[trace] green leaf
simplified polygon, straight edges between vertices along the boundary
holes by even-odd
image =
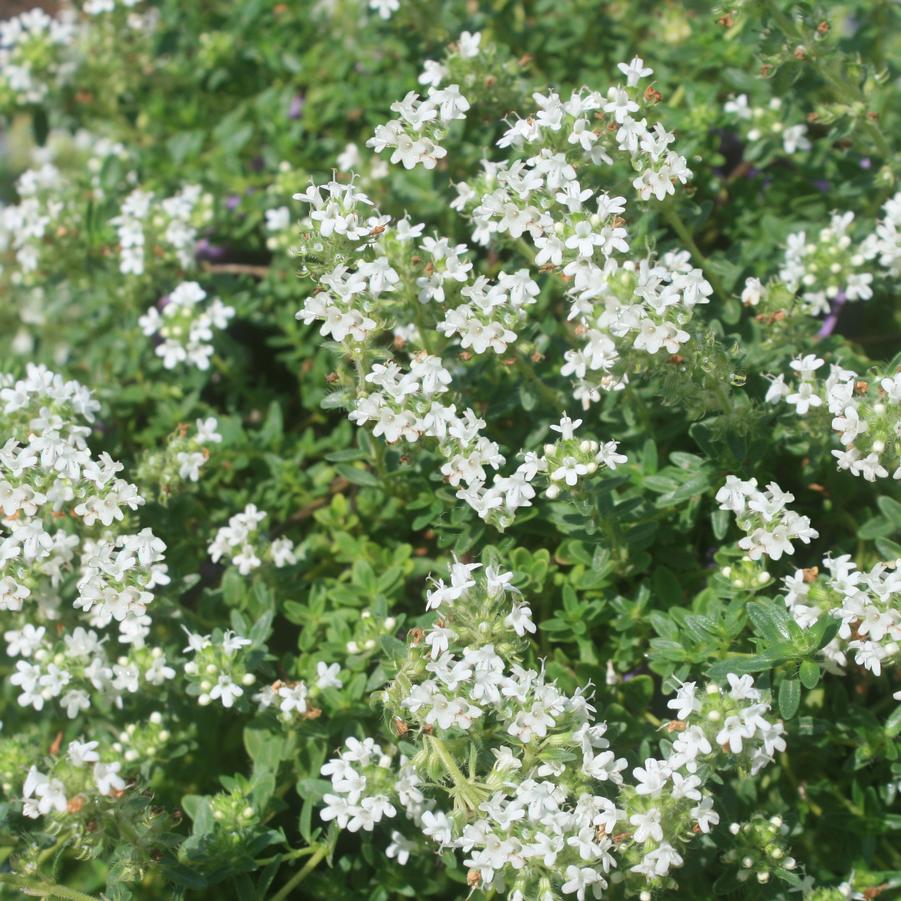
[[[899,704],[888,718],[885,725],[885,734],[890,738],[894,738],[901,734],[901,704]]]
[[[781,716],[788,721],[793,718],[799,709],[801,697],[801,685],[798,678],[794,677],[792,678],[786,678],[781,681],[778,691],[778,705]]]
[[[763,637],[771,644],[777,644],[793,639],[788,625],[789,615],[786,611],[784,606],[775,601],[763,602],[752,601],[748,603],[746,609],[750,620],[756,632]]]
[[[841,621],[829,613],[823,613],[809,631],[808,636],[810,642],[810,646],[814,650],[820,650],[830,643],[837,634],[841,625]]]
[[[877,499],[877,505],[880,509],[885,517],[897,529],[901,530],[901,503],[888,496],[882,496]]]
[[[727,534],[730,522],[730,512],[727,510],[720,510],[718,509],[711,514],[711,522],[714,535],[718,540],[722,541]]]
[[[259,767],[273,772],[277,771],[283,755],[285,742],[284,737],[263,728],[246,727],[243,736],[245,748],[252,761]]]
[[[819,665],[815,662],[811,660],[806,660],[801,663],[799,670],[799,677],[802,684],[806,689],[811,690],[815,688],[819,681],[821,673]]]
[[[247,580],[239,574],[237,570],[233,568],[229,568],[223,576],[222,583],[223,598],[226,604],[231,607],[237,607],[242,606],[245,597],[247,593]]]
[[[350,483],[364,487],[379,487],[380,483],[379,479],[370,471],[345,464],[337,464],[335,470]]]
[[[736,657],[714,663],[708,670],[708,677],[715,681],[723,681],[730,672],[738,675],[766,671],[783,662],[787,659],[784,655],[776,654],[769,651],[763,654],[745,657]]]
[[[669,607],[679,604],[682,599],[682,592],[677,577],[671,570],[664,566],[659,566],[654,571],[651,578],[651,585],[654,592],[665,607]]]

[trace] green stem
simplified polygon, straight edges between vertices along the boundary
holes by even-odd
[[[518,353],[514,355],[515,363],[517,369],[535,389],[544,402],[558,410],[563,410],[565,405],[558,393],[545,384],[537,374],[529,361]]]
[[[263,867],[275,862],[283,863],[313,854],[316,848],[311,846],[293,850],[283,854],[276,854],[271,857],[262,859],[255,861],[258,866]]]
[[[800,782],[792,769],[789,756],[786,752],[782,752],[779,758],[779,762],[783,772],[786,776],[793,787],[800,795],[804,790]],[[804,793],[804,800],[808,807],[815,816],[820,817],[823,813],[823,808]]]
[[[426,325],[424,313],[424,306],[417,297],[413,299],[414,319],[419,334],[420,342],[424,350],[430,354],[434,353],[431,343],[432,331]]]
[[[712,380],[712,387],[723,413],[729,413],[732,409],[732,404],[727,391],[725,389],[723,383],[716,379]]]
[[[453,784],[451,793],[455,800],[461,802],[469,810],[475,810],[484,798],[484,793],[478,784],[464,775],[444,743],[437,736],[431,735],[428,740]]]
[[[37,865],[39,867],[47,860],[59,851],[65,843],[65,838],[61,836],[52,846],[41,851],[37,858]]]
[[[302,869],[297,872],[291,879],[286,882],[278,892],[270,898],[270,901],[282,901],[289,896],[294,889],[307,877],[326,856],[329,852],[330,846],[326,844],[320,847],[307,862]]]
[[[432,746],[445,769],[457,788],[465,787],[469,782],[460,769],[445,745],[441,740],[434,736],[429,736],[429,742]]]
[[[0,885],[7,885],[18,889],[24,894],[44,898],[58,898],[67,901],[98,901],[94,896],[60,885],[48,882],[34,881],[26,877],[22,877],[11,874],[0,874]]]
[[[711,270],[709,261],[700,250],[687,226],[678,213],[674,206],[667,205],[662,207],[662,214],[664,218],[671,226],[685,245],[689,250],[696,263],[703,272],[705,277],[710,284],[720,301],[727,302],[730,296],[720,281],[718,276]]]

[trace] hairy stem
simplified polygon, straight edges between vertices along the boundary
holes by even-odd
[[[278,892],[271,897],[270,901],[282,901],[289,896],[292,892],[318,865],[328,854],[330,847],[327,843],[319,847],[306,863],[303,868],[287,881]]]
[[[98,901],[94,896],[55,883],[42,881],[23,876],[18,876],[11,874],[0,874],[0,885],[6,885],[19,890],[22,894],[42,898],[58,898],[67,901]]]

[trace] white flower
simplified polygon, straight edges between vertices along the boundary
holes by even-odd
[[[218,677],[217,681],[212,687],[209,692],[209,697],[214,700],[221,699],[222,705],[226,708],[231,708],[237,699],[244,693],[242,688],[238,685],[234,683],[230,676],[222,674]]]
[[[462,58],[472,58],[478,55],[480,46],[481,36],[480,32],[471,33],[465,30],[460,36],[459,41],[459,53]]]
[[[411,853],[416,849],[416,843],[406,838],[396,830],[391,832],[391,842],[387,847],[385,852],[387,857],[391,859],[396,859],[399,864],[406,865]]]
[[[70,761],[76,766],[80,767],[90,763],[97,763],[99,760],[99,756],[96,750],[99,744],[97,741],[82,742],[74,740],[69,743],[67,750],[67,755]]]
[[[93,777],[98,790],[103,795],[107,795],[115,791],[122,791],[125,787],[126,783],[118,774],[121,768],[121,764],[117,762],[106,763],[96,762],[93,768]]]
[[[644,65],[644,61],[639,57],[635,56],[629,63],[619,63],[617,67],[627,78],[627,84],[630,88],[636,86],[641,79],[653,74],[653,69]]]
[[[327,664],[320,660],[317,664],[317,686],[321,689],[331,688],[339,689],[344,685],[339,676],[341,666],[337,663]]]

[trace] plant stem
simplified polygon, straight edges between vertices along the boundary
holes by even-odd
[[[282,901],[289,896],[294,889],[309,875],[328,854],[330,847],[327,843],[320,846],[317,850],[304,866],[287,882],[282,887],[276,894],[271,897],[270,901]]]
[[[438,757],[454,783],[455,787],[459,788],[466,785],[468,781],[457,765],[447,748],[441,740],[434,736],[429,736],[429,741],[436,753]]]
[[[275,862],[283,863],[313,854],[316,848],[312,846],[293,850],[282,854],[277,854],[270,857],[254,861],[258,866],[263,867]]]
[[[475,810],[484,797],[475,781],[467,778],[460,769],[456,762],[444,743],[433,734],[427,738],[453,784],[452,795],[455,801],[459,800],[468,810]]]
[[[58,898],[67,901],[98,901],[94,896],[57,884],[48,882],[34,881],[26,877],[9,874],[0,874],[0,885],[7,885],[18,889],[24,894],[44,898]]]
[[[414,318],[420,341],[426,352],[430,354],[434,353],[431,344],[431,338],[432,332],[426,325],[424,313],[424,305],[416,298],[413,299]]]
[[[721,382],[715,378],[712,382],[712,387],[723,413],[725,414],[731,412],[732,408],[732,404],[728,393]]]
[[[553,407],[557,410],[563,410],[565,406],[557,392],[544,383],[535,371],[530,361],[525,358],[518,353],[514,356],[516,368],[535,389],[539,396],[549,405]]]
[[[213,274],[245,274],[261,280],[267,277],[270,270],[270,266],[236,263],[220,263],[204,262],[200,265],[203,271]]]
[[[47,860],[59,851],[65,843],[65,839],[61,836],[52,846],[41,851],[37,858],[37,865],[39,867]]]
[[[662,208],[663,217],[671,226],[689,250],[696,263],[703,272],[705,277],[710,284],[718,298],[723,302],[729,301],[729,295],[720,281],[718,276],[711,270],[709,261],[700,250],[687,226],[673,206],[667,205]]]

